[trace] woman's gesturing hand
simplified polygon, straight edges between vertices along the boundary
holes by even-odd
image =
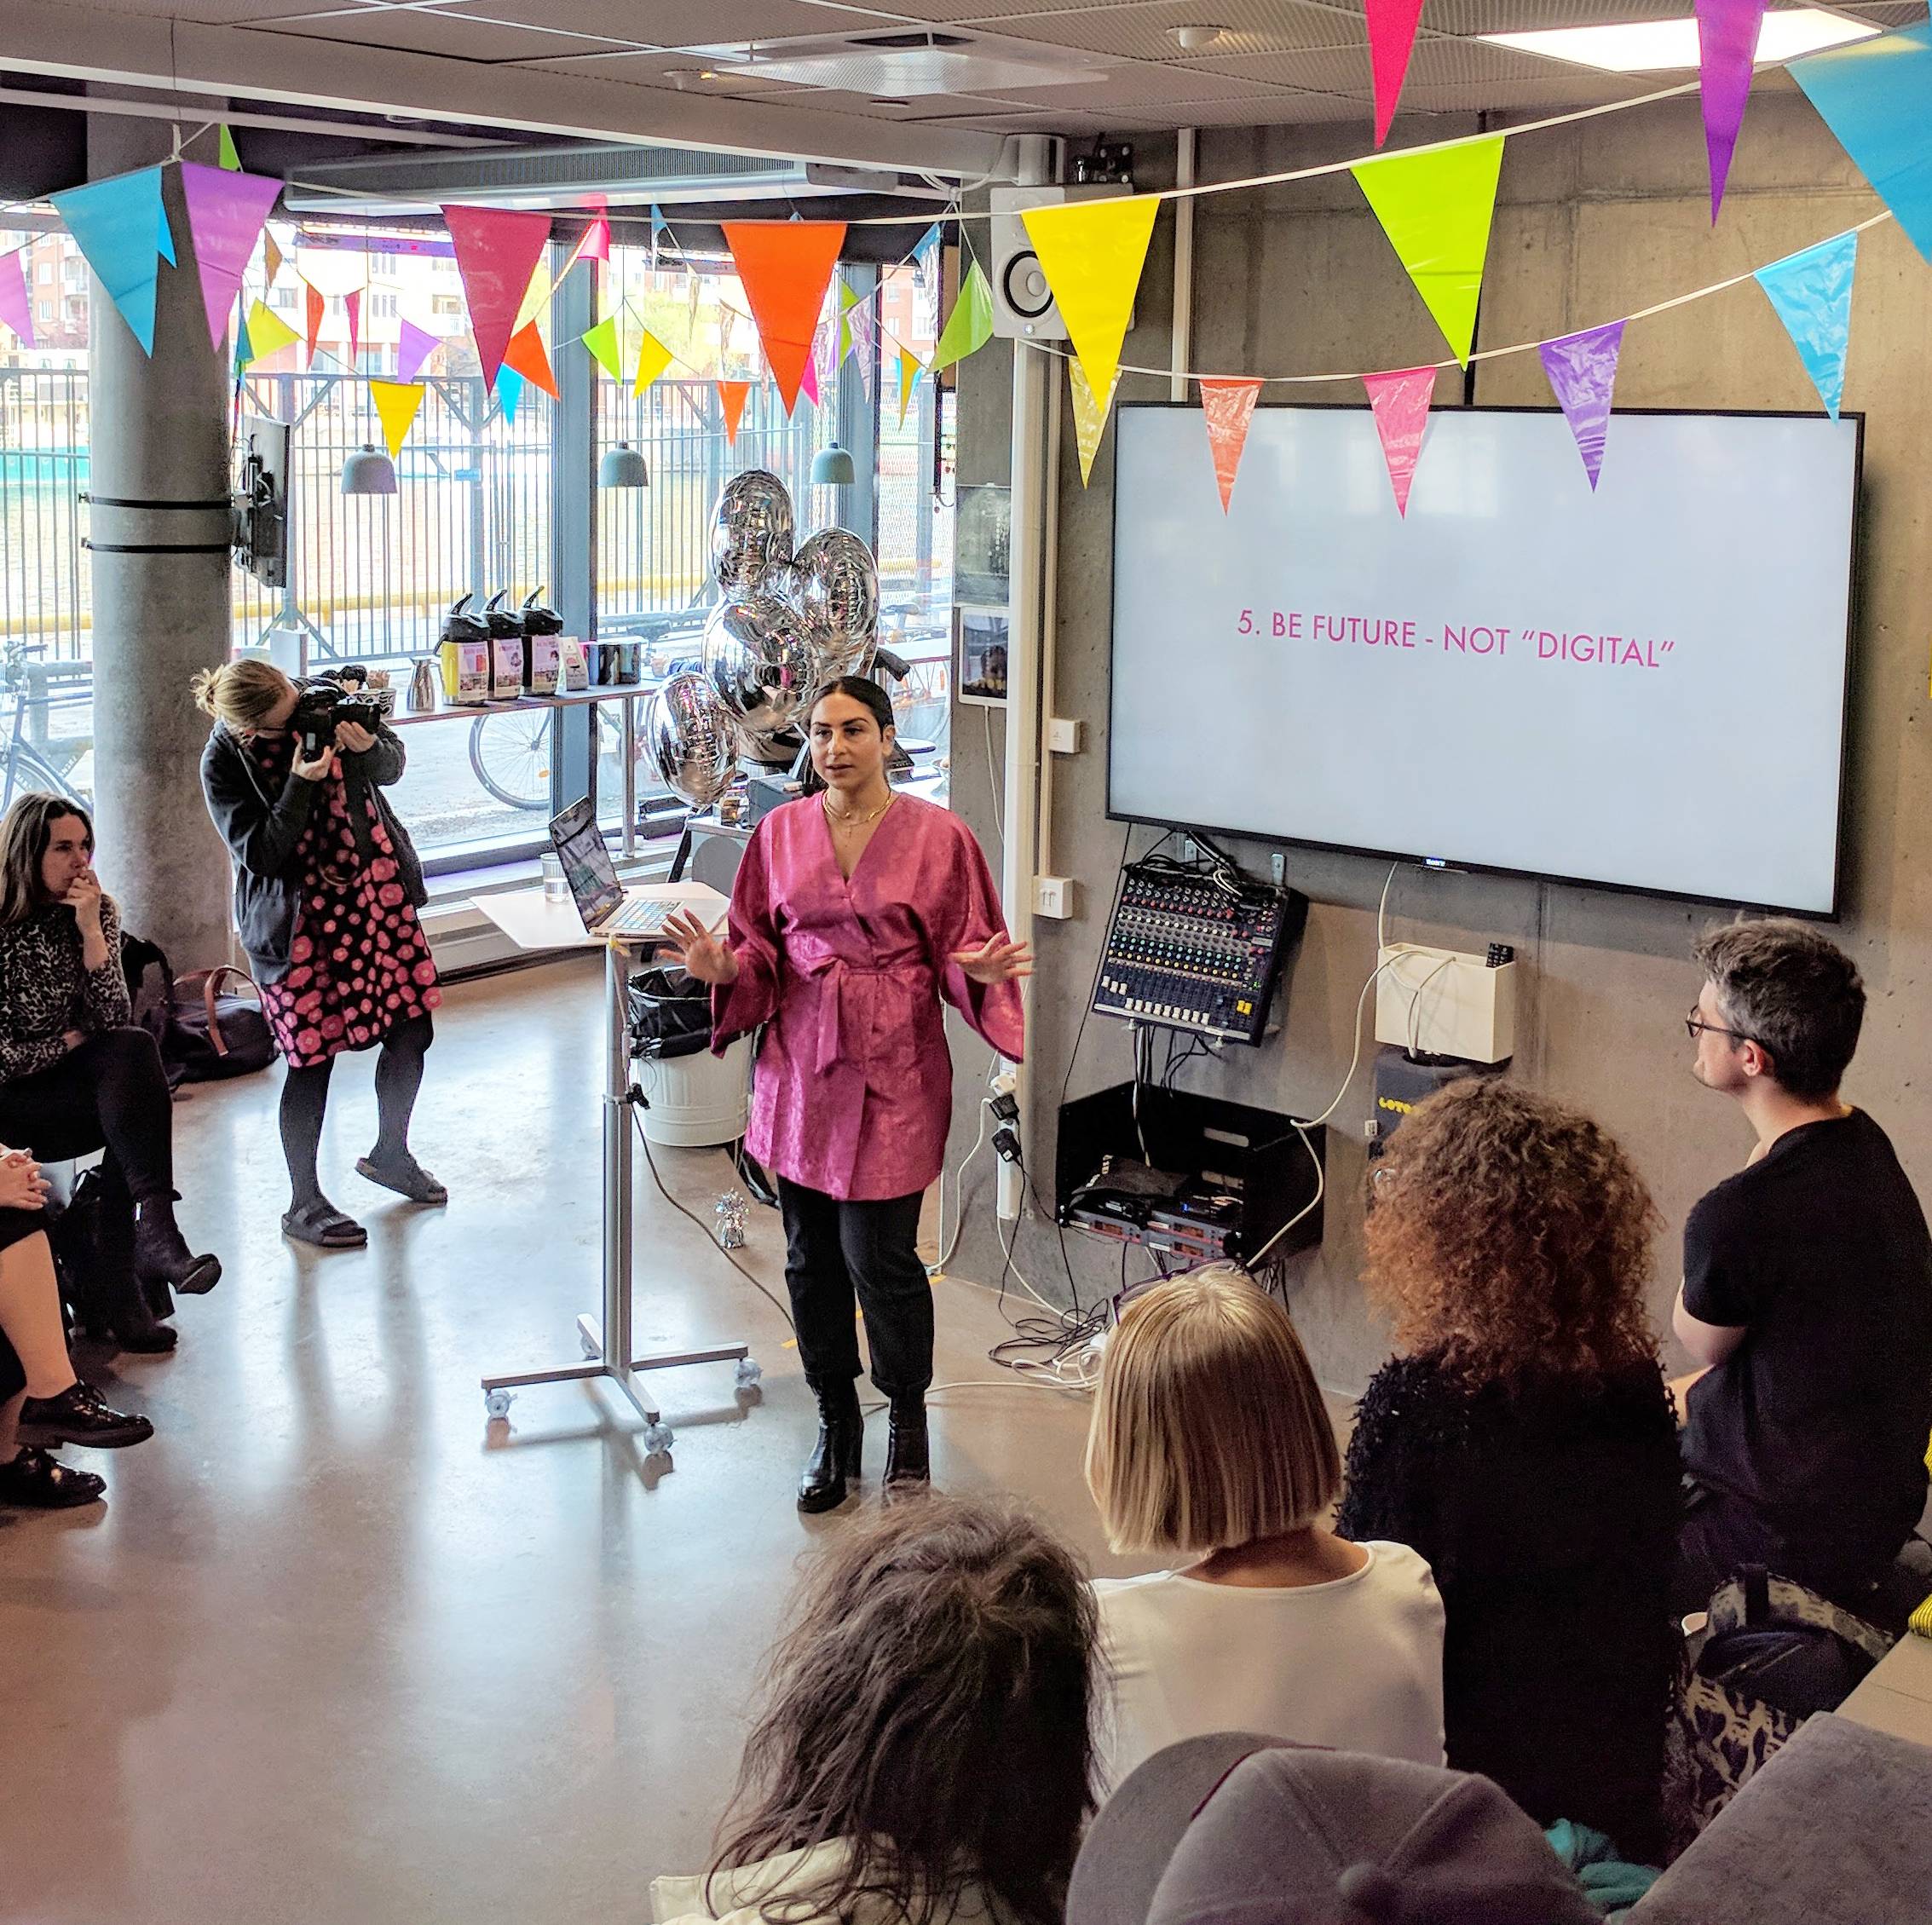
[[[737,980],[740,966],[729,948],[695,914],[680,910],[667,916],[664,927],[669,939],[660,951],[662,960],[683,969],[698,981],[715,986],[728,986]]]
[[[292,764],[292,773],[301,779],[313,782],[325,781],[333,771],[337,752],[332,744],[325,744],[313,758],[304,758],[298,744]]]
[[[1031,976],[1032,956],[1027,944],[1012,942],[995,935],[978,948],[954,952],[950,958],[972,981],[988,986]]]
[[[49,1190],[38,1165],[28,1152],[22,1150],[7,1150],[0,1156],[0,1207],[34,1211],[43,1208]]]

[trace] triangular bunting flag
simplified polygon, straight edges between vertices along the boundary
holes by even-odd
[[[238,379],[256,357],[247,324],[246,316],[243,315],[237,320],[235,342],[232,366],[234,374]]]
[[[1831,419],[1838,418],[1845,381],[1858,235],[1848,232],[1758,269],[1755,276],[1784,324]]]
[[[608,263],[610,258],[611,234],[608,219],[605,214],[598,213],[591,219],[570,256],[563,271],[565,277],[581,261],[588,259]]]
[[[231,132],[226,124],[219,125],[217,147],[218,165],[221,170],[234,172],[242,172],[242,164]]]
[[[1468,366],[1498,182],[1504,140],[1499,135],[1359,163],[1351,170],[1399,256],[1460,363]]]
[[[720,399],[728,445],[735,445],[752,383],[746,380],[718,380],[716,384]]]
[[[808,356],[801,372],[800,383],[800,393],[810,404],[816,407],[821,404],[821,390],[816,344],[813,353]]]
[[[641,342],[633,388],[633,396],[640,396],[662,375],[673,359],[671,349],[647,330]]]
[[[1366,375],[1364,378],[1399,513],[1405,517],[1407,504],[1427,429],[1437,369],[1422,368]]]
[[[26,251],[23,248],[0,257],[0,323],[13,331],[22,347],[32,349],[37,343],[24,264]]]
[[[1927,136],[1929,103],[1932,103],[1932,21],[1791,62],[1787,70],[1923,257],[1932,262],[1932,142]]]
[[[505,362],[499,365],[493,388],[505,425],[512,424],[525,387],[525,378]]]
[[[1262,384],[1260,379],[1202,378],[1200,383],[1214,475],[1224,510],[1226,513],[1255,404]]]
[[[519,307],[512,332],[513,337],[535,320],[548,320],[550,306],[555,286],[545,262],[539,262]]]
[[[166,228],[159,165],[93,182],[49,196],[50,203],[145,353],[153,354],[159,233]]]
[[[1022,218],[1093,393],[1110,395],[1159,202],[1150,195],[1122,197],[1024,210]]]
[[[898,350],[899,384],[898,409],[898,421],[901,427],[904,424],[915,386],[924,369],[917,355],[902,346]]]
[[[278,277],[284,262],[284,255],[272,231],[265,229],[263,238],[266,283],[271,285]]]
[[[1104,433],[1116,381],[1109,389],[1104,400],[1097,400],[1080,361],[1074,360],[1068,366],[1071,403],[1080,469],[1083,487],[1089,483],[1093,465]]]
[[[228,316],[240,293],[242,279],[281,187],[280,180],[183,161],[181,164],[182,182],[192,243],[212,344],[218,349],[226,335]]]
[[[1711,221],[1716,221],[1751,83],[1756,51],[1766,8],[1766,0],[1695,0],[1699,49],[1700,95],[1709,163]]]
[[[406,383],[413,381],[425,362],[439,344],[438,337],[404,319],[401,321],[398,350],[397,378],[399,382]]]
[[[796,221],[788,222],[724,222],[722,228],[770,366],[788,416],[795,405],[830,278],[846,233],[845,222]]]
[[[160,258],[171,267],[178,266],[176,251],[164,200],[158,204],[159,223],[156,246]]]
[[[622,359],[617,319],[614,315],[601,321],[579,337],[580,340],[590,351],[596,360],[614,380],[622,379]]]
[[[425,383],[397,383],[372,379],[369,383],[370,398],[382,424],[388,448],[393,459],[401,456],[404,441],[428,390]]]
[[[352,372],[360,366],[360,327],[362,291],[355,289],[343,296],[349,330],[349,365]]]
[[[302,337],[262,302],[257,300],[250,304],[245,323],[251,350],[251,361],[259,360],[300,340]]]
[[[658,270],[660,237],[668,234],[668,226],[658,205],[653,203],[649,209],[650,229],[649,272],[655,275]]]
[[[1593,491],[1597,487],[1604,454],[1624,323],[1621,320],[1540,343],[1538,353],[1552,389],[1570,426]]]
[[[994,316],[991,288],[977,259],[971,265],[935,351],[931,366],[935,373],[968,357],[992,338]]]
[[[1423,0],[1366,0],[1366,21],[1370,54],[1375,124],[1375,144],[1379,148],[1384,144],[1396,112],[1413,51]]]
[[[841,362],[851,353],[856,342],[851,311],[867,297],[859,291],[849,286],[841,286],[839,292],[839,359]]]
[[[305,337],[308,358],[311,366],[317,350],[319,337],[326,312],[326,298],[314,285],[303,281],[305,307]]]
[[[485,384],[494,383],[533,274],[549,240],[551,218],[547,213],[452,205],[441,209],[453,245]]]
[[[535,321],[520,329],[509,343],[501,363],[533,383],[555,400],[559,395],[547,351]]]

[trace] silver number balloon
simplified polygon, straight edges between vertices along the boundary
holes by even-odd
[[[729,785],[735,768],[738,738],[705,676],[688,670],[668,679],[650,698],[645,714],[645,742],[661,780],[682,799],[697,808],[715,801]]]
[[[782,481],[770,472],[754,469],[733,477],[722,490],[712,516],[712,556],[716,578],[727,598],[754,592],[775,563],[788,562],[793,552],[794,520],[792,501]]]
[[[811,694],[817,679],[816,653],[803,634],[797,612],[775,597],[756,596],[724,602],[712,611],[705,631],[703,671],[716,697],[744,732],[762,735],[772,734],[795,718]]]
[[[806,636],[817,652],[825,675],[851,673],[875,640],[879,610],[878,569],[873,553],[862,539],[850,531],[834,527],[814,534],[799,548],[793,564],[799,583],[797,598]]]

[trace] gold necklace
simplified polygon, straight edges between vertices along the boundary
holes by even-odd
[[[865,826],[877,820],[891,806],[897,796],[890,792],[885,801],[868,814],[862,816],[853,814],[841,815],[832,808],[829,799],[832,791],[828,788],[821,792],[822,808],[830,823],[836,828],[848,828]]]

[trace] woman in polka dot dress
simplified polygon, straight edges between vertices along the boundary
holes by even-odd
[[[375,1075],[380,1127],[374,1148],[355,1165],[362,1176],[423,1204],[443,1204],[447,1193],[411,1154],[407,1134],[441,992],[417,912],[427,896],[415,850],[381,791],[402,775],[405,753],[393,730],[340,721],[311,756],[290,725],[303,699],[333,684],[296,683],[265,661],[234,662],[197,678],[196,700],[216,721],[200,765],[205,798],[236,863],[236,919],[271,1028],[288,1063],[280,1121],[292,1190],[284,1234],[326,1249],[363,1246],[364,1227],[328,1200],[319,1184],[317,1156],[332,1065],[338,1054],[380,1046]]]

